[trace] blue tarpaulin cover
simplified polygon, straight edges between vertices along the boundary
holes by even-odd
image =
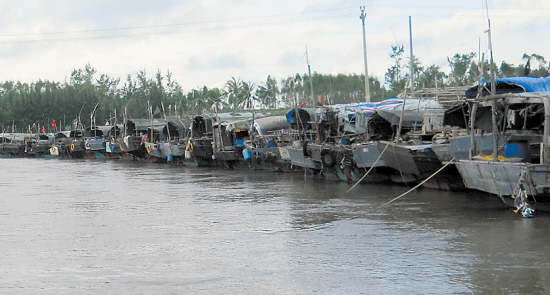
[[[512,77],[496,78],[496,94],[510,93],[531,92],[541,92],[550,91],[550,76],[544,77],[538,77],[521,76],[517,77]],[[478,95],[478,90],[479,84],[466,90],[466,98],[474,98]],[[481,94],[485,96],[489,94],[491,87],[491,81],[488,81],[483,84],[484,85],[483,94]]]

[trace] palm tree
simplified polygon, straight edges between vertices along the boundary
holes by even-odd
[[[244,109],[249,108],[247,109],[253,108],[253,101],[257,99],[256,98],[254,94],[253,95],[255,86],[253,83],[249,82],[241,81],[241,88],[242,100],[240,103],[240,108]]]
[[[204,113],[206,104],[208,88],[204,85],[203,89],[192,89],[190,93],[188,94],[188,98],[191,100],[190,103],[192,107],[194,115],[198,115]]]
[[[269,108],[271,107],[275,107],[276,109],[276,102],[278,90],[277,84],[276,80],[271,78],[271,76],[268,76],[267,81],[261,86],[259,86],[256,92],[256,96],[263,106],[265,106]]]
[[[207,96],[208,104],[211,106],[209,107],[213,109],[217,112],[218,112],[224,108],[225,104],[224,100],[223,100],[221,91],[218,88],[208,89]]]
[[[234,110],[238,104],[240,100],[240,88],[241,80],[236,80],[233,76],[232,79],[226,82],[224,90],[223,89],[223,94],[226,98],[230,109]]]
[[[235,79],[233,76],[232,79],[227,82],[223,91],[223,96],[225,96],[229,105],[232,110],[243,109],[247,107],[251,107],[251,103],[254,98],[253,92],[255,87],[253,83],[249,82],[242,81],[241,79]]]

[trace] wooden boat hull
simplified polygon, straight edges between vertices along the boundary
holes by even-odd
[[[411,174],[417,176],[421,176],[433,173],[441,168],[442,164],[433,151],[428,145],[424,146],[419,145],[411,146],[392,143],[386,148],[387,142],[382,142],[378,144],[378,149],[382,151],[386,149],[383,155],[383,158],[386,165],[403,173]]]
[[[429,179],[423,185],[423,187],[436,189],[456,191],[463,190],[465,186],[460,179],[460,176],[454,165],[450,165],[441,171],[438,170],[443,167],[443,164],[431,148],[431,145],[415,145],[411,146],[385,142],[380,142],[377,147],[381,152],[386,149],[382,156],[387,166],[396,170],[403,174],[407,174],[412,176],[419,182]]]
[[[536,196],[548,198],[550,195],[550,165],[542,164],[534,164],[518,162],[510,163],[511,162],[467,160],[461,160],[455,164],[467,188],[474,189],[501,196],[509,196],[513,195],[515,189],[518,184],[522,171],[526,171],[528,176],[524,184],[527,194],[531,196]]]
[[[298,147],[292,146],[293,147],[288,147],[286,148],[288,152],[291,159],[291,163],[296,166],[309,169],[320,170],[321,168],[321,163],[316,162],[309,156],[304,155],[304,151],[302,147]]]
[[[362,144],[352,145],[352,149],[353,157],[356,166],[360,168],[381,167],[385,166],[385,162],[380,156],[381,154],[377,147],[377,143],[368,143]]]

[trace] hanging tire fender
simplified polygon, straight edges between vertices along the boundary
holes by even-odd
[[[323,149],[320,154],[321,156],[321,160],[323,164],[323,166],[328,167],[333,167],[336,163],[336,156],[332,150],[328,149]]]

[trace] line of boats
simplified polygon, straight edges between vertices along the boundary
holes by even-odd
[[[359,103],[290,109],[285,116],[270,116],[260,113],[223,113],[205,114],[188,119],[125,119],[124,123],[110,126],[94,126],[49,134],[1,133],[0,152],[5,157],[107,158],[174,163],[183,165],[282,171],[306,171],[320,176],[349,182],[390,183],[421,183],[425,187],[450,190],[478,190],[497,196],[510,205],[523,216],[528,217],[550,200],[550,76],[545,78],[523,77],[496,78],[495,91],[489,91],[490,86],[487,82],[470,88],[449,108],[444,108],[438,98],[393,98],[374,103]]]

